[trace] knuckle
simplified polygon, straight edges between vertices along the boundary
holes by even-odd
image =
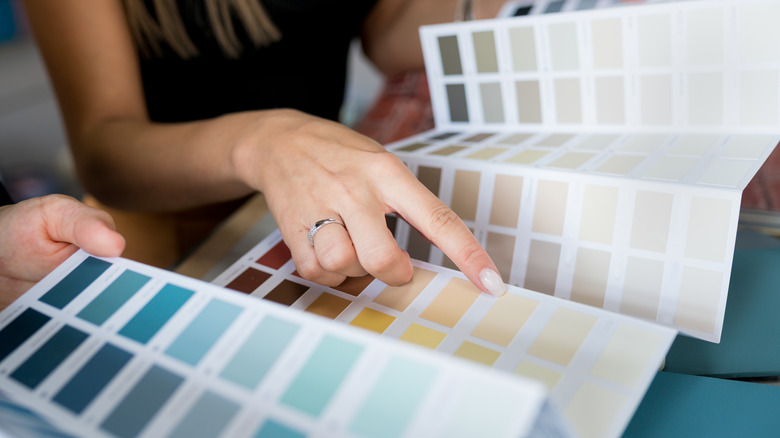
[[[480,261],[486,254],[482,248],[478,243],[474,243],[465,245],[459,249],[458,254],[459,259],[467,266],[474,264]]]
[[[383,251],[374,251],[367,255],[366,260],[363,265],[366,271],[375,275],[390,271],[394,266],[396,262],[395,253],[392,251]]]
[[[462,223],[458,215],[451,209],[443,205],[441,205],[434,210],[430,216],[429,229],[431,235],[447,234],[462,224]]]
[[[340,272],[346,270],[356,261],[352,251],[346,248],[330,248],[322,252],[320,263],[325,270],[333,272]]]
[[[321,275],[322,269],[312,260],[303,260],[296,263],[295,264],[298,274],[305,279],[313,281],[316,281],[317,277]]]

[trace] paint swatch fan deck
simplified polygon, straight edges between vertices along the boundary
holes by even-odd
[[[742,192],[779,141],[780,108],[780,2],[760,1],[689,1],[422,27],[421,32],[436,129],[388,146],[422,181],[464,220],[496,262],[504,281],[521,287],[653,321],[702,339],[718,343],[721,336]],[[453,264],[406,223],[399,220],[395,230],[397,240],[414,258],[449,267]]]
[[[716,343],[720,339],[742,190],[780,139],[780,55],[780,1],[698,1],[592,10],[429,26],[420,29],[437,128],[389,146],[427,187],[459,214],[496,261],[509,292],[499,299],[479,293],[441,252],[401,220],[392,226],[399,243],[413,256],[414,276],[410,283],[394,288],[366,275],[331,289],[300,278],[277,229],[208,283],[120,258],[102,259],[78,252],[0,314],[0,428],[26,436],[153,437],[519,437],[528,436],[621,437],[679,331]],[[513,2],[533,13],[587,9],[610,1]]]

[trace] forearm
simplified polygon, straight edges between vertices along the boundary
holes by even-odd
[[[86,190],[105,204],[117,208],[146,211],[175,211],[238,198],[258,189],[238,176],[233,157],[235,148],[249,137],[248,129],[264,130],[263,118],[268,118],[269,114],[259,113],[240,113],[209,120],[185,123],[163,124],[131,119],[114,119],[97,123],[90,129],[71,137],[72,148],[80,180]]]

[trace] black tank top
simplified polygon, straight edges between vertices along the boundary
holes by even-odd
[[[189,59],[182,59],[166,46],[162,57],[147,58],[140,54],[141,70],[147,105],[151,120],[161,122],[177,122],[205,119],[237,111],[280,108],[293,108],[328,119],[337,120],[344,95],[348,51],[352,40],[359,34],[363,20],[377,0],[262,0],[263,5],[282,35],[280,40],[266,47],[255,48],[243,32],[240,22],[236,21],[234,26],[244,48],[238,59],[230,59],[224,56],[216,42],[202,1],[179,0],[179,9],[190,37],[199,50],[199,56]]]

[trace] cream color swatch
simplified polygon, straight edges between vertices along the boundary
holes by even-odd
[[[528,350],[529,354],[567,367],[590,332],[598,318],[594,316],[565,308],[558,308],[547,323],[543,330]]]

